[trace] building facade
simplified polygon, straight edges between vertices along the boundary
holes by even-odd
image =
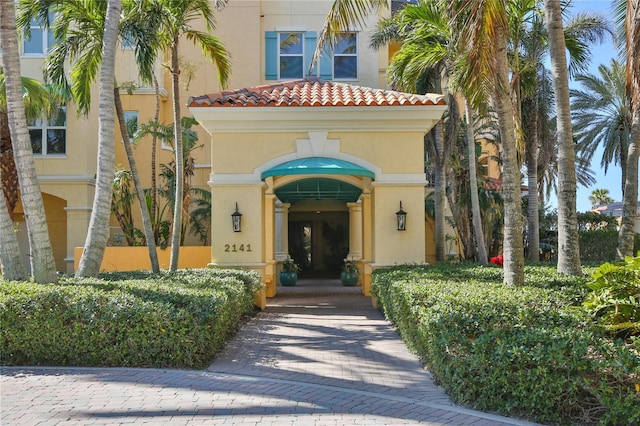
[[[211,220],[209,238],[203,243],[211,248],[211,265],[257,269],[269,285],[268,295],[275,295],[279,262],[290,255],[311,273],[331,275],[346,257],[359,262],[365,294],[372,269],[400,263],[433,261],[433,237],[425,223],[424,201],[426,181],[423,136],[439,120],[446,105],[439,95],[415,96],[389,91],[385,73],[393,48],[376,51],[369,47],[370,34],[380,15],[371,14],[363,27],[343,33],[332,51],[325,51],[316,62],[311,62],[318,38],[332,0],[235,0],[217,13],[216,35],[223,41],[232,58],[231,90],[224,92],[217,82],[216,69],[204,59],[199,49],[185,40],[180,44],[183,115],[194,115],[200,125],[195,129],[199,139],[190,154],[194,159],[191,186],[211,191]],[[30,129],[58,270],[73,272],[75,248],[84,245],[93,197],[97,155],[98,111],[96,87],[89,115],[80,117],[71,103],[54,119],[34,121]],[[124,46],[119,50],[115,75],[118,86],[131,88],[121,91],[124,109],[133,129],[153,118],[157,107],[161,123],[172,122],[170,74],[163,65],[169,58],[160,55],[156,67],[160,95],[140,82],[132,50]],[[42,79],[42,66],[51,38],[47,31],[33,22],[30,39],[22,41],[22,75]],[[151,137],[138,141],[135,152],[144,187],[151,186]],[[170,164],[174,154],[169,142],[157,141],[158,164]],[[129,168],[119,135],[115,160],[121,169]],[[111,245],[122,245],[122,233],[115,218],[112,222]],[[401,205],[407,216],[406,231],[397,231],[396,214]],[[24,244],[26,239],[19,202],[13,214]],[[237,207],[242,216],[241,232],[234,232],[230,222]],[[188,245],[204,244],[193,234],[185,239]]]

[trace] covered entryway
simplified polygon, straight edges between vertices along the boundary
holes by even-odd
[[[283,247],[276,247],[278,258],[290,256],[302,269],[300,274],[301,278],[321,277],[335,278],[339,276],[345,258],[360,260],[362,256],[361,244],[352,242],[361,238],[361,229],[350,229],[348,203],[356,203],[363,192],[362,186],[368,185],[375,175],[372,171],[351,162],[328,157],[309,157],[286,162],[270,168],[261,174],[261,178],[274,177],[274,192],[281,204],[288,205],[288,223],[282,226],[287,226],[288,236]],[[350,238],[351,231],[355,234]]]
[[[211,266],[238,267],[259,271],[266,285],[261,306],[266,306],[266,297],[276,296],[279,270],[284,259],[292,255],[309,275],[336,275],[346,257],[355,261],[360,271],[361,293],[369,295],[371,272],[377,268],[403,263],[425,263],[425,241],[424,198],[426,182],[423,137],[440,118],[446,107],[441,95],[416,95],[311,79],[306,79],[201,96],[189,99],[189,107],[194,116],[211,135],[212,244]],[[406,227],[398,228],[396,216],[400,203],[406,213]],[[241,219],[240,224],[232,224],[232,218]]]

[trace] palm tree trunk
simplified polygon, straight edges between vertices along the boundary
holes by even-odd
[[[626,37],[626,52],[627,66],[626,70],[627,80],[627,97],[630,101],[630,107],[632,115],[632,126],[628,149],[627,166],[623,196],[623,209],[618,239],[617,258],[622,259],[626,256],[632,256],[634,243],[634,223],[637,217],[638,187],[638,164],[640,153],[640,5],[637,0],[632,2],[627,2],[627,6],[625,23]]]
[[[616,252],[616,258],[621,260],[628,256],[634,256],[634,240],[635,234],[634,227],[634,223],[638,215],[638,162],[640,154],[640,108],[636,108],[633,114],[632,129],[631,137],[629,142],[627,168],[623,201],[621,224],[618,237],[618,244]]]
[[[545,0],[545,16],[548,33],[553,83],[555,95],[557,117],[558,149],[558,260],[557,269],[558,273],[570,275],[581,275],[579,240],[577,224],[576,201],[576,190],[577,182],[575,170],[575,153],[572,130],[566,59],[566,50],[560,4],[558,0]]]
[[[479,203],[476,164],[476,157],[474,133],[474,124],[471,107],[467,99],[465,97],[465,115],[467,123],[468,155],[470,189],[472,210],[472,217],[474,234],[476,242],[478,259],[479,263],[484,266],[488,266],[488,258],[482,226],[482,221]]]
[[[176,36],[171,47],[171,62],[172,82],[173,98],[175,158],[176,167],[175,178],[175,197],[171,241],[170,271],[177,271],[178,265],[182,223],[184,180],[184,160],[182,142],[182,131],[180,117],[179,72],[178,39]]]
[[[528,260],[538,262],[540,258],[539,247],[540,249],[539,212],[538,181],[539,133],[538,118],[535,118],[532,124],[532,134],[527,138],[526,145],[527,184],[528,188]],[[536,93],[534,100],[534,117],[538,117],[538,95]]]
[[[441,120],[435,127],[435,164],[436,162],[435,173],[434,195],[435,205],[435,238],[436,260],[443,263],[446,259],[445,246],[445,227],[446,187],[446,180],[445,161],[443,157],[444,145],[443,125]]]
[[[20,256],[20,250],[16,234],[15,234],[12,221],[9,215],[4,197],[0,195],[0,268],[2,272],[2,276],[7,280],[12,281],[19,281],[27,279],[27,274]],[[0,180],[4,177],[0,168]]]
[[[524,285],[524,260],[522,230],[523,224],[521,205],[520,172],[517,157],[517,149],[514,128],[514,114],[509,92],[509,68],[507,56],[507,29],[498,23],[495,29],[496,68],[497,72],[495,90],[495,101],[503,147],[503,168],[502,193],[504,201],[504,236],[503,240],[504,270],[504,282],[509,285]]]
[[[58,281],[52,247],[50,241],[43,200],[38,181],[27,123],[24,104],[22,96],[22,87],[14,4],[13,0],[2,0],[0,11],[0,46],[2,50],[2,64],[5,74],[8,121],[12,138],[12,143],[27,226],[31,258],[32,276],[37,283],[54,283]],[[6,205],[2,207],[6,211]]]
[[[153,273],[158,273],[160,270],[154,235],[150,218],[149,211],[143,189],[129,137],[120,96],[120,88],[114,87],[114,103],[124,147],[129,164],[132,178],[138,201],[140,208],[146,242],[149,254],[150,263]]]
[[[19,186],[18,175],[14,159],[11,137],[8,123],[8,119],[6,111],[0,111],[0,165],[2,177],[2,189],[7,205],[9,216],[13,218],[13,211],[19,198]]]
[[[158,216],[156,213],[158,208],[157,201],[157,174],[156,170],[157,154],[157,134],[160,112],[160,95],[159,84],[156,76],[154,72],[153,79],[156,105],[155,103],[154,124],[155,128],[152,136],[151,159],[151,211],[154,212],[154,216]],[[161,219],[160,217],[155,217],[154,235],[157,239],[157,227]]]
[[[121,6],[121,0],[108,0],[103,41],[103,55],[99,80],[99,127],[98,168],[96,182],[96,189],[88,232],[76,277],[95,276],[99,273],[109,235],[110,210],[112,195],[112,187],[115,170],[115,118],[114,93],[115,53]]]

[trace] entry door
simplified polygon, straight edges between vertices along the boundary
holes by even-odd
[[[314,271],[313,263],[314,259],[312,247],[313,247],[313,222],[306,221],[294,222],[290,222],[288,231],[289,239],[288,243],[289,247],[289,253],[292,258],[302,269],[302,273],[310,272]]]
[[[289,254],[302,268],[302,275],[308,275],[339,277],[343,262],[348,253],[348,212],[319,212],[310,217],[300,220],[289,221]],[[308,216],[303,213],[298,216]]]

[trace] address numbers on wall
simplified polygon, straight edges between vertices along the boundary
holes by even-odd
[[[234,252],[232,253],[241,252],[252,252],[251,244],[225,244],[224,247],[224,252]]]

